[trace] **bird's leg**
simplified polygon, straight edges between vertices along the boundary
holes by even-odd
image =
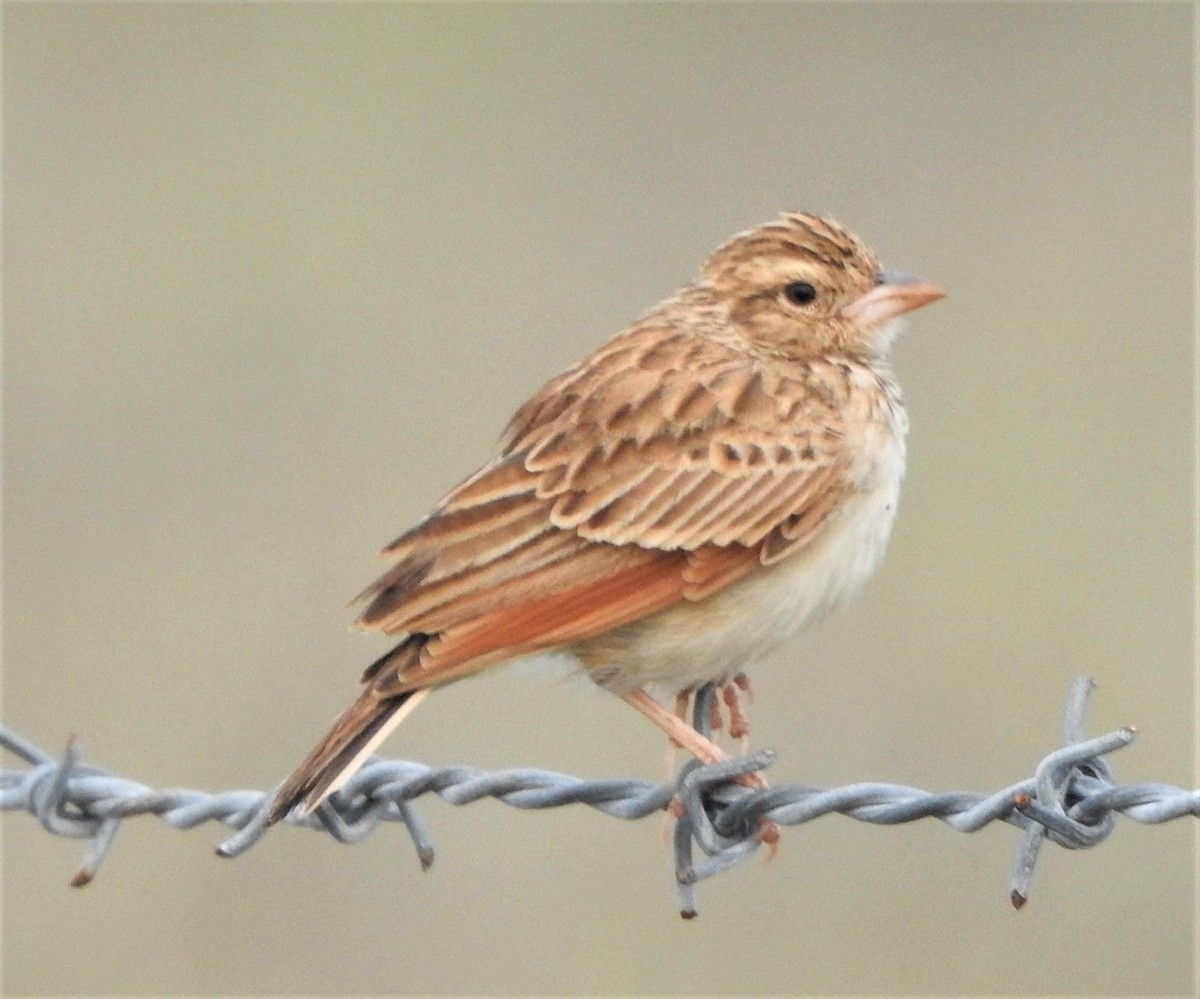
[[[682,689],[677,693],[675,698],[674,713],[680,720],[686,722],[687,711],[694,688],[690,686]]]
[[[682,723],[686,724],[686,720],[689,702],[693,691],[693,687],[685,687],[675,694],[674,714]],[[675,737],[668,733],[667,744],[664,758],[666,775],[669,780],[675,774],[675,759],[677,750],[682,747]]]
[[[729,759],[728,755],[712,741],[704,736],[680,717],[665,708],[642,688],[637,688],[621,695],[625,701],[663,730],[679,746],[686,749],[706,764]]]
[[[741,695],[745,694],[749,700],[752,696],[749,678],[740,672],[721,684],[722,698],[729,711],[729,737],[739,740],[741,752],[745,754],[749,747],[749,722],[742,703]]]
[[[641,688],[636,688],[619,696],[663,730],[676,742],[705,763],[713,763],[729,759],[728,755],[718,746],[672,712],[665,708]],[[761,819],[759,836],[770,848],[768,859],[774,856],[780,833],[778,825],[770,820]],[[759,773],[752,773],[737,778],[737,782],[756,790],[765,790],[769,785]],[[674,815],[678,806],[677,800],[673,800],[670,809]]]
[[[729,756],[717,745],[673,713],[665,708],[640,687],[621,695],[625,701],[663,730],[680,746],[686,749],[704,763],[713,763],[728,760]],[[764,778],[755,772],[738,778],[738,782],[755,789],[766,789],[768,785]]]
[[[676,796],[669,803],[660,827],[660,841],[665,845],[669,840],[672,827],[672,820],[678,820],[682,815],[682,804]],[[681,745],[672,734],[668,734],[664,756],[664,773],[667,781],[673,781],[676,770],[676,757]],[[687,686],[676,692],[674,706],[674,715],[681,723],[686,725],[689,703],[695,687]]]

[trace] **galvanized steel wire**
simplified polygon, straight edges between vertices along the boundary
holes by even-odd
[[[1134,741],[1136,730],[1127,728],[1086,739],[1082,723],[1093,682],[1085,677],[1072,685],[1065,714],[1065,745],[1047,754],[1030,777],[992,793],[928,791],[892,783],[866,782],[828,789],[793,782],[758,791],[737,782],[737,778],[767,769],[776,757],[769,749],[718,764],[687,763],[672,784],[632,779],[585,780],[552,771],[525,768],[490,772],[467,766],[433,767],[407,761],[373,759],[340,791],[309,816],[289,815],[284,822],[326,832],[347,845],[365,839],[382,822],[403,822],[423,868],[433,863],[434,842],[413,800],[430,792],[456,806],[491,797],[516,808],[537,809],[582,803],[616,818],[637,819],[670,808],[677,818],[674,835],[676,894],[682,916],[696,915],[695,885],[744,861],[761,848],[763,822],[792,827],[833,813],[884,826],[934,816],[958,831],[971,832],[998,820],[1023,831],[1010,884],[1010,899],[1018,908],[1026,901],[1039,851],[1046,839],[1071,850],[1096,846],[1113,831],[1117,814],[1147,825],[1200,813],[1200,792],[1158,783],[1117,785],[1106,756]],[[238,831],[216,850],[223,857],[238,856],[261,838],[272,793],[245,789],[212,793],[186,789],[154,789],[82,761],[74,739],[59,760],[6,727],[0,725],[0,745],[28,763],[28,769],[0,770],[0,811],[23,810],[35,816],[49,833],[88,840],[83,861],[70,884],[81,887],[93,879],[110,851],[122,820],[149,813],[180,829],[215,820]],[[694,716],[699,728],[705,724],[714,692],[710,686],[697,695]]]

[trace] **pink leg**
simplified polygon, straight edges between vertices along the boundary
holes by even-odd
[[[676,742],[704,762],[711,763],[729,759],[722,749],[665,708],[640,687],[620,696],[629,704],[663,730]],[[768,861],[774,857],[781,831],[776,823],[763,819],[760,823],[760,839],[769,846]],[[766,789],[769,785],[761,775],[754,773],[739,778],[737,782],[757,790]],[[672,802],[672,813],[677,806]]]
[[[641,688],[637,688],[621,696],[625,701],[663,730],[676,743],[690,752],[703,762],[710,763],[730,759],[720,747],[702,735],[682,719],[666,709]]]
[[[741,692],[744,688],[739,684],[735,678],[721,685],[722,697],[728,709],[729,715],[729,737],[741,740],[743,752],[748,744],[749,728],[748,719],[741,701]]]
[[[721,731],[723,727],[723,719],[720,707],[720,701],[714,697],[709,703],[709,728],[711,732],[716,733]],[[725,685],[721,685],[722,690]]]
[[[675,765],[676,751],[681,747],[674,737],[668,734],[667,744],[664,756],[665,773],[668,779],[671,779],[675,772]],[[674,714],[682,723],[686,724],[687,711],[693,688],[688,687],[681,690],[675,696]]]
[[[674,708],[674,714],[682,723],[686,724],[688,709],[690,701],[693,691],[693,687],[686,687],[676,693]],[[672,744],[678,747],[679,745],[673,737],[669,737]]]

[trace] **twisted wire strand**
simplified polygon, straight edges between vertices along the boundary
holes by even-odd
[[[1046,839],[1071,850],[1096,846],[1112,832],[1117,814],[1148,825],[1188,816],[1200,817],[1200,792],[1155,782],[1118,786],[1105,756],[1133,742],[1137,732],[1129,726],[1094,738],[1083,737],[1083,721],[1093,682],[1087,677],[1072,684],[1064,724],[1065,746],[1046,754],[1031,777],[989,794],[959,791],[936,793],[892,783],[864,782],[828,789],[793,782],[758,791],[736,781],[769,768],[776,758],[769,749],[707,766],[693,760],[682,768],[673,784],[633,779],[584,780],[557,772],[527,768],[488,772],[469,766],[441,766],[375,758],[310,816],[288,815],[286,824],[324,831],[345,844],[360,842],[384,822],[403,822],[423,869],[434,861],[431,833],[412,801],[429,792],[456,806],[491,797],[515,808],[539,809],[582,803],[615,818],[638,819],[668,808],[678,817],[674,833],[676,895],[682,916],[696,916],[695,885],[743,862],[761,847],[763,822],[792,827],[835,813],[872,824],[891,825],[933,817],[962,832],[973,832],[996,820],[1021,828],[1022,836],[1010,885],[1010,899],[1018,909],[1027,899],[1039,852]],[[261,838],[273,793],[247,790],[210,793],[188,789],[154,789],[82,761],[74,738],[58,760],[7,727],[0,726],[0,745],[27,762],[27,770],[0,770],[0,811],[26,810],[52,834],[88,840],[82,863],[70,883],[79,887],[91,882],[111,849],[122,819],[150,813],[179,829],[215,820],[237,831],[216,849],[221,857],[237,857]],[[706,728],[714,688],[699,691],[694,709],[697,727]]]

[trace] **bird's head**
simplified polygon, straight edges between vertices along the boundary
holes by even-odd
[[[906,274],[884,270],[870,249],[857,237],[832,220],[795,212],[737,235],[717,249],[704,264],[702,281],[727,311],[732,327],[755,348],[777,355],[800,357],[843,352],[855,356],[884,357],[898,329],[899,316],[944,296],[942,288]]]

